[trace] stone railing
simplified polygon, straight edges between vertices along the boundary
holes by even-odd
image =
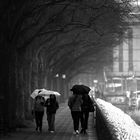
[[[139,126],[132,120],[130,116],[125,113],[120,109],[112,105],[112,104],[100,99],[97,99],[96,102],[96,127],[98,138],[100,140],[140,140],[140,126]]]

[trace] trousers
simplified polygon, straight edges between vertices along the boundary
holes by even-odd
[[[79,130],[79,124],[81,116],[81,111],[71,111],[71,113],[73,121],[74,130],[77,131],[75,130]]]
[[[41,132],[42,128],[42,123],[44,112],[40,111],[35,111],[35,116],[36,126],[37,130],[39,128]]]
[[[51,131],[55,131],[55,113],[47,113],[47,117],[48,125],[48,130]]]

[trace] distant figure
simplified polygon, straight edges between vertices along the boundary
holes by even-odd
[[[82,128],[80,133],[85,134],[87,134],[86,130],[88,129],[88,123],[89,113],[91,110],[92,109],[94,109],[93,102],[89,95],[88,94],[84,94],[83,96],[82,94],[82,98],[83,102],[81,106],[82,111],[81,114],[81,126]],[[93,111],[95,110],[92,110]]]
[[[44,113],[44,105],[45,101],[44,97],[40,96],[36,96],[35,98],[34,107],[35,118],[36,124],[36,131],[40,130],[38,131],[42,132],[42,121]]]
[[[83,102],[82,100],[82,96],[77,94],[74,92],[73,93],[69,98],[68,103],[68,105],[71,111],[71,114],[73,121],[74,130],[74,134],[79,134],[79,124],[81,116],[81,106]]]
[[[56,96],[52,94],[51,93],[50,98],[47,99],[45,103],[46,109],[47,118],[48,124],[48,131],[51,131],[49,132],[54,133],[55,129],[55,116],[56,112],[59,107],[59,105],[56,99]]]
[[[102,100],[103,96],[103,92],[100,90],[94,87],[94,88],[89,91],[89,96],[90,96],[92,100],[94,100],[98,98],[101,98]]]
[[[94,88],[89,91],[89,95],[92,100],[95,100],[95,88]]]

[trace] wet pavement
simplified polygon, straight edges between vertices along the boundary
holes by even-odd
[[[1,140],[97,140],[97,136],[96,131],[94,127],[93,118],[93,113],[90,113],[89,118],[89,123],[88,128],[87,135],[80,134],[78,135],[73,134],[73,124],[71,116],[70,111],[67,105],[67,102],[60,104],[60,106],[56,114],[55,127],[55,132],[53,133],[48,132],[48,127],[47,123],[46,114],[44,115],[43,122],[43,126],[42,133],[40,133],[35,131],[35,122],[31,123],[30,123],[28,128],[19,128],[16,133],[11,133],[7,135],[9,136],[5,136],[1,138],[0,139]]]

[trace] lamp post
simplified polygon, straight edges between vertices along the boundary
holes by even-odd
[[[64,101],[67,97],[67,89],[66,86],[67,88],[66,78],[66,74],[62,74],[62,87],[63,97]]]

